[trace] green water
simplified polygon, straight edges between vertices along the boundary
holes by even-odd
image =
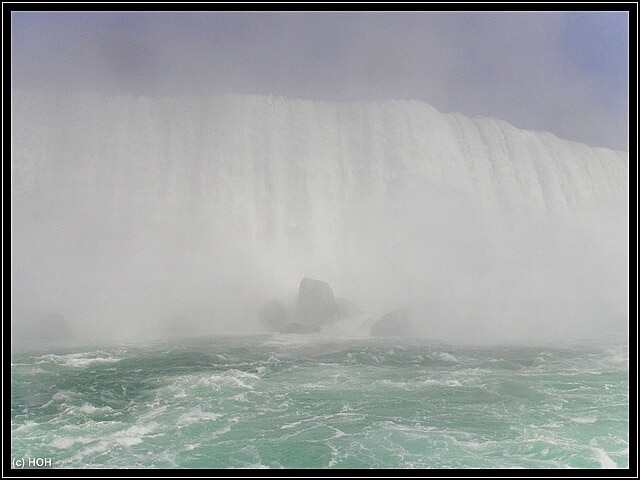
[[[338,341],[309,336],[288,335],[214,338],[135,345],[12,354],[11,381],[11,460],[49,459],[53,468],[611,468],[629,468],[629,415],[628,348],[608,346],[501,348],[458,347],[405,340],[361,340]]]

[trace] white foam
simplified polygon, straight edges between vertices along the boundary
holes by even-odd
[[[165,405],[160,406],[159,403],[155,403],[150,406],[150,410],[146,413],[140,416],[139,419],[145,421],[149,420],[158,416],[165,412],[167,410],[167,406]]]
[[[187,396],[187,395],[184,389],[180,389],[180,391],[174,395],[174,398],[177,399],[186,398]]]
[[[234,377],[230,377],[230,381],[231,380],[237,384],[235,385],[241,386],[239,387],[251,390],[255,389],[254,388],[254,387],[245,383],[238,378]]]
[[[54,400],[62,400],[64,401],[70,399],[73,394],[73,392],[67,390],[63,390],[55,393],[52,398]]]
[[[285,424],[280,427],[281,430],[295,428],[304,422],[302,421],[296,421],[298,422],[289,423]]]
[[[153,423],[149,424],[140,424],[134,425],[128,428],[95,438],[82,437],[80,440],[73,443],[84,443],[97,442],[86,448],[69,460],[71,465],[79,465],[89,456],[99,453],[109,452],[116,446],[128,448],[142,443],[147,436],[159,428],[158,424]],[[64,439],[60,439],[58,445],[62,446],[67,443]]]
[[[445,380],[441,380],[427,379],[422,382],[423,385],[434,385],[439,386],[456,387],[460,387],[463,385],[457,380],[451,379]]]
[[[380,424],[384,429],[394,430],[401,432],[414,438],[422,438],[426,435],[431,435],[437,429],[431,426],[415,425],[410,426],[406,425],[401,425],[391,421],[385,421]]]
[[[458,363],[458,359],[454,356],[446,352],[436,352],[435,356],[443,360],[449,361]]]
[[[241,371],[236,369],[232,369],[221,375],[210,375],[198,379],[197,384],[213,387],[217,390],[219,390],[225,385],[229,385],[239,387],[248,390],[253,390],[254,388],[250,383],[250,381],[261,380],[260,376],[253,373]]]
[[[77,443],[86,444],[96,441],[96,439],[85,437],[57,437],[51,442],[51,446],[55,448],[65,450],[70,448]]]
[[[143,439],[140,437],[127,436],[123,436],[121,437],[116,437],[115,436],[114,441],[123,446],[128,447],[139,444],[143,442]]]
[[[609,456],[602,448],[596,447],[592,447],[594,454],[595,458],[598,462],[602,468],[619,468],[615,461],[612,460]]]
[[[42,369],[38,367],[33,367],[28,370],[28,374],[33,375],[42,374],[40,373],[45,373],[45,370]]]
[[[571,418],[572,421],[576,423],[585,424],[591,424],[596,422],[598,418],[591,416],[586,416],[582,417],[575,417]]]
[[[125,447],[128,447],[142,443],[145,437],[147,436],[158,428],[158,424],[153,423],[143,425],[139,424],[132,426],[121,432],[116,433],[111,436],[113,441]]]
[[[82,368],[95,363],[113,363],[121,361],[121,359],[102,352],[85,352],[83,353],[78,353],[63,355],[46,354],[41,357],[41,360],[35,363],[54,363],[75,368]]]
[[[248,378],[258,380],[260,380],[260,376],[252,373],[234,369],[232,369],[227,372],[227,374],[232,376],[235,378]]]
[[[31,420],[27,420],[26,422],[20,425],[12,431],[19,431],[28,430],[40,426],[40,424],[32,421]]]
[[[200,408],[196,408],[180,416],[177,421],[177,426],[183,426],[190,425],[195,423],[215,421],[219,419],[222,415],[217,413],[211,412],[205,412]]]
[[[77,409],[78,412],[86,414],[93,414],[97,412],[104,413],[113,413],[114,409],[108,406],[100,407],[95,407],[93,404],[86,403]]]
[[[620,349],[609,352],[608,357],[608,362],[616,364],[628,364],[629,360],[628,351],[627,349]]]

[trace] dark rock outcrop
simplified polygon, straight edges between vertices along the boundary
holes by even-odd
[[[382,337],[410,336],[415,334],[415,329],[410,311],[406,309],[401,309],[386,314],[377,321],[371,328],[371,336]]]
[[[262,307],[258,313],[259,320],[269,331],[281,333],[295,333],[302,334],[319,332],[322,326],[330,324],[337,321],[355,317],[361,314],[360,310],[350,301],[343,299],[336,299],[333,292],[328,283],[308,278],[303,278],[300,283],[295,308],[289,308],[279,301],[273,300]]]
[[[327,283],[309,278],[303,278],[300,284],[297,300],[297,318],[300,323],[306,324],[323,325],[333,323],[337,320],[337,312],[338,308],[336,302],[333,292]]]

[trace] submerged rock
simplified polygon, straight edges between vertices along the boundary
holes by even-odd
[[[305,278],[301,280],[297,300],[297,318],[300,323],[306,324],[323,325],[333,323],[337,320],[337,315],[338,307],[333,292],[327,283],[309,278]]]
[[[371,326],[371,335],[378,337],[410,336],[415,334],[415,329],[412,318],[411,312],[407,309],[401,309],[386,314]]]

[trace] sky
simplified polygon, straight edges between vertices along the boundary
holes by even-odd
[[[628,151],[629,16],[627,12],[467,13],[427,12],[114,12],[11,12],[12,88],[37,88],[56,91],[89,90],[105,94],[162,95],[208,95],[231,92],[339,102],[402,99],[425,101],[440,111],[504,119],[518,128],[548,131],[564,139]]]

